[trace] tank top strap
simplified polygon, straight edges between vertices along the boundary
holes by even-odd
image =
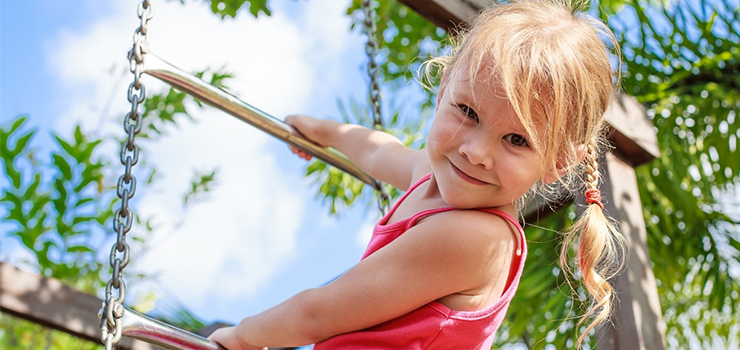
[[[409,195],[412,192],[419,186],[423,183],[431,178],[431,173],[430,173],[419,180],[415,183],[411,185],[409,189],[402,195],[400,199],[396,201],[389,211],[386,214],[386,215],[377,223],[384,226],[396,210],[397,208]]]
[[[430,179],[431,177],[431,173],[423,177],[415,183],[413,184],[412,185],[406,193],[407,194],[411,192],[416,188],[422,184],[424,182]]]
[[[406,231],[412,227],[415,226],[418,221],[419,220],[427,216],[443,212],[452,211],[457,209],[453,207],[444,207],[442,208],[437,208],[425,210],[415,214],[409,218],[406,224]]]

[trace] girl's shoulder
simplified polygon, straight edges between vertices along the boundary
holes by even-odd
[[[493,231],[517,232],[518,226],[510,221],[511,216],[501,210],[481,208],[482,209],[455,209],[429,216],[427,220],[434,221],[436,225],[440,225],[443,221],[445,226],[449,226],[495,234]]]
[[[483,244],[476,246],[464,245],[472,251],[477,251],[481,254],[487,254],[491,248],[498,250],[518,249],[522,240],[519,225],[513,223],[498,211],[488,211],[481,209],[473,209],[469,210],[452,210],[428,216],[419,221],[417,225],[420,231],[426,231],[425,235],[445,237],[439,240],[443,244],[450,244],[454,241],[479,242],[496,243],[492,246]]]
[[[426,265],[423,271],[417,271],[427,276],[436,276],[444,281],[447,292],[437,298],[447,298],[439,301],[454,310],[478,310],[492,304],[503,292],[517,257],[522,256],[524,246],[520,232],[504,217],[488,212],[476,210],[452,210],[435,214],[427,217],[400,237],[409,239],[401,250],[413,256],[412,260]]]

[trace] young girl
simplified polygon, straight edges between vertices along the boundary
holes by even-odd
[[[318,145],[337,148],[366,173],[407,192],[378,223],[362,260],[340,278],[323,287],[307,290],[258,315],[245,318],[238,326],[216,331],[210,338],[229,349],[257,349],[269,346],[298,346],[316,343],[314,349],[490,349],[496,331],[517,288],[526,255],[525,233],[515,218],[524,198],[551,185],[573,186],[579,171],[586,170],[586,200],[591,204],[574,229],[579,234],[578,261],[583,281],[594,302],[582,321],[591,320],[581,338],[609,315],[612,290],[607,281],[623,243],[602,214],[596,160],[602,129],[602,117],[615,92],[609,54],[602,38],[615,38],[601,22],[552,2],[529,0],[496,6],[481,13],[468,32],[460,35],[460,43],[452,57],[433,60],[443,72],[437,98],[436,115],[429,133],[426,150],[410,150],[392,135],[358,126],[300,116],[289,116],[285,121]],[[303,158],[311,158],[301,150],[293,150]]]

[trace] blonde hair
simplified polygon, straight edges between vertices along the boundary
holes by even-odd
[[[471,89],[474,83],[495,80],[501,87],[531,138],[530,143],[539,156],[544,174],[558,174],[559,179],[555,185],[572,190],[585,182],[587,190],[598,191],[599,177],[597,158],[604,140],[604,114],[616,94],[619,76],[612,73],[609,47],[615,52],[617,66],[621,65],[618,42],[607,26],[600,21],[582,12],[590,2],[585,0],[578,6],[578,1],[558,0],[541,1],[521,0],[494,6],[480,13],[468,30],[457,33],[452,56],[430,59],[426,65],[426,77],[430,77],[433,71],[443,71],[451,82],[462,73],[470,78]],[[608,281],[623,265],[626,243],[605,215],[600,202],[593,201],[567,234],[561,255],[561,264],[568,270],[569,245],[578,238],[577,259],[585,286],[592,298],[592,304],[579,321],[578,326],[592,319],[578,339],[578,347],[581,347],[586,335],[598,325],[607,320],[612,311],[613,289]],[[530,192],[539,192],[545,195],[553,193],[554,187],[540,183]],[[545,132],[539,135],[532,126],[536,123],[543,123]],[[584,160],[582,150],[584,146],[588,149]],[[577,175],[586,172],[585,179]]]

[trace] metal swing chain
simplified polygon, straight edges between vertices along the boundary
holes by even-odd
[[[135,143],[135,136],[141,131],[142,123],[142,117],[139,111],[139,106],[146,98],[146,90],[140,79],[145,69],[145,56],[148,51],[148,22],[154,15],[153,8],[149,0],[144,0],[139,4],[137,13],[140,20],[140,26],[135,30],[133,47],[128,53],[128,58],[130,65],[130,70],[134,75],[134,80],[128,87],[127,98],[131,105],[131,111],[125,115],[123,125],[128,137],[121,146],[120,159],[124,169],[124,174],[118,179],[117,188],[117,194],[121,201],[121,207],[115,211],[113,222],[113,228],[117,235],[116,241],[111,248],[110,263],[112,270],[112,275],[106,286],[105,299],[103,306],[98,315],[101,321],[101,340],[105,345],[105,350],[111,350],[120,341],[122,334],[122,320],[124,310],[123,306],[126,289],[122,274],[123,270],[129,263],[129,246],[126,242],[126,235],[131,229],[134,219],[134,214],[129,205],[129,201],[134,196],[136,188],[136,179],[132,173],[132,167],[138,163],[139,155],[139,147]],[[114,296],[114,289],[118,291]]]
[[[373,125],[375,129],[383,130],[383,124],[381,114],[381,104],[379,82],[379,67],[375,61],[379,45],[376,38],[376,33],[375,12],[372,6],[371,0],[362,0],[361,4],[364,14],[363,25],[368,38],[365,47],[365,51],[369,61],[367,66],[367,70],[370,81],[369,90],[369,95],[371,106],[371,112],[373,119]]]
[[[376,38],[375,12],[372,6],[372,0],[361,0],[361,4],[364,14],[363,25],[368,38],[365,48],[365,51],[368,58],[367,71],[370,79],[369,88],[370,109],[373,119],[373,128],[376,130],[384,130],[381,111],[381,103],[379,81],[379,67],[375,60],[378,50],[379,45]],[[390,197],[383,183],[378,182],[378,207],[382,214],[385,215],[390,205]]]

